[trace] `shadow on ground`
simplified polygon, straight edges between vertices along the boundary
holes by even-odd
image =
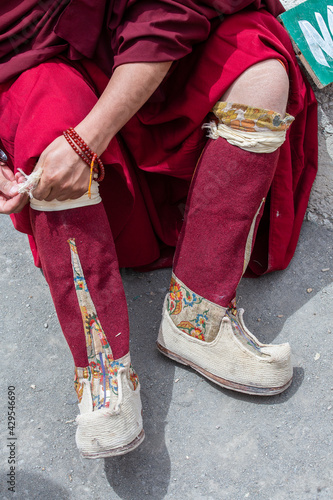
[[[51,500],[67,500],[71,497],[69,491],[50,479],[45,477],[45,473],[39,475],[26,472],[24,470],[20,470],[16,475],[15,484],[16,482],[15,491],[16,492],[10,491],[6,488],[8,478],[3,474],[0,475],[0,482],[1,488],[0,492],[2,500],[9,500],[13,498],[28,500],[44,500],[48,498]]]
[[[318,292],[333,282],[333,245],[328,245],[328,241],[332,241],[332,235],[331,231],[308,222],[303,224],[299,243],[295,255],[287,269],[262,276],[258,279],[243,279],[238,288],[237,304],[245,309],[244,319],[250,330],[264,343],[272,343],[282,329],[286,320],[290,317],[311,299]],[[284,339],[280,338],[280,342],[288,341],[288,338]]]

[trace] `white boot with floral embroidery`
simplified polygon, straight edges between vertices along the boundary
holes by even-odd
[[[164,302],[162,319],[157,342],[158,349],[165,355],[183,364],[188,365],[212,381],[223,387],[237,391],[257,395],[273,395],[282,392],[291,384],[293,371],[291,361],[291,353],[289,344],[273,345],[260,343],[247,329],[243,321],[243,309],[237,310],[233,302],[229,308],[224,308],[201,297],[193,292],[173,274],[169,291]]]
[[[74,384],[78,396],[80,413],[76,419],[78,426],[76,434],[76,443],[83,457],[88,458],[100,458],[125,454],[135,449],[143,440],[145,436],[142,423],[142,412],[139,380],[131,364],[129,353],[119,359],[114,359],[112,351],[98,316],[85,279],[74,238],[67,241],[70,247],[75,288],[82,317],[87,351],[88,367],[75,367],[75,375]]]

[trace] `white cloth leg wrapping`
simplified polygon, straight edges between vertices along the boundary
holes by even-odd
[[[213,121],[202,126],[209,130],[208,137],[214,139],[221,137],[225,138],[230,144],[250,152],[261,153],[270,153],[275,151],[284,143],[286,136],[286,131],[275,131],[267,130],[260,132],[257,131],[253,132],[248,132],[234,129],[221,123],[217,124]]]

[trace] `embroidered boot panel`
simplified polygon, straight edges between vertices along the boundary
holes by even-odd
[[[112,351],[100,322],[93,302],[91,298],[83,272],[74,238],[68,240],[70,248],[75,288],[82,316],[87,349],[89,366],[84,368],[76,367],[75,370],[74,386],[80,403],[82,399],[84,383],[89,381],[92,398],[93,409],[108,408],[113,394],[118,396],[118,381],[117,377],[119,369],[125,365],[122,362],[114,359]],[[138,378],[132,366],[130,366],[129,373],[129,377],[135,390],[138,385]]]
[[[190,336],[206,342],[212,342],[216,337],[220,329],[222,319],[225,315],[230,319],[233,332],[239,341],[248,349],[258,354],[261,350],[256,338],[246,329],[242,319],[243,310],[238,310],[236,306],[236,299],[232,300],[227,309],[211,302],[195,293],[191,290],[172,273],[170,288],[167,301],[167,310],[175,326],[185,333]]]
[[[226,309],[205,299],[192,291],[173,274],[172,275],[170,289],[167,302],[167,309],[173,322],[180,330],[189,335],[200,340],[210,342],[215,338],[220,326],[223,317],[226,311]]]

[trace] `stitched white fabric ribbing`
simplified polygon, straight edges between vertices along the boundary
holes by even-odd
[[[221,123],[217,125],[213,120],[211,122],[203,125],[203,128],[208,129],[208,137],[212,139],[216,139],[220,137],[224,138],[231,144],[249,152],[260,153],[270,153],[275,151],[284,143],[286,136],[286,131],[275,131],[267,130],[260,132],[248,132],[234,129]]]

